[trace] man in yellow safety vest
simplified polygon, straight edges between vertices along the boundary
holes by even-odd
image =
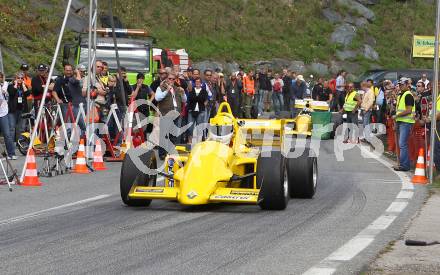
[[[350,133],[350,129],[353,129],[352,138],[351,143],[358,143],[359,137],[355,135],[356,131],[360,134],[357,128],[358,122],[358,110],[361,103],[361,99],[359,95],[355,89],[354,83],[348,83],[347,87],[347,93],[345,97],[345,102],[340,112],[345,112],[346,116],[347,116],[346,121],[348,125],[347,130],[348,128],[348,133],[347,137],[342,141],[345,143],[349,143]]]
[[[413,96],[411,92],[410,80],[406,77],[402,77],[398,83],[401,91],[397,99],[396,113],[393,117],[397,124],[397,128],[399,133],[399,139],[398,143],[400,151],[400,165],[393,167],[396,171],[410,171],[410,162],[408,148],[408,141],[412,126],[415,122],[415,101]]]

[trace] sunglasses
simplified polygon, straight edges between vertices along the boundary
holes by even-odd
[[[168,78],[168,80],[175,80],[175,78]]]
[[[95,66],[98,68],[105,68],[102,66]]]
[[[24,78],[20,77],[18,78],[16,79],[18,80],[24,80]]]
[[[211,76],[213,75],[210,74],[205,74],[206,77]]]
[[[418,85],[415,87],[424,87],[422,85]]]

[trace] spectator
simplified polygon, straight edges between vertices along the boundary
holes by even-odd
[[[9,127],[8,110],[8,100],[6,99],[7,93],[7,92],[2,90],[0,93],[0,129],[3,134],[7,153],[7,159],[13,160],[17,160],[17,156],[15,154],[15,146],[13,140],[11,136],[11,132]]]
[[[358,143],[358,136],[357,138],[356,133],[358,122],[358,109],[362,102],[360,97],[357,93],[355,89],[354,83],[349,83],[347,86],[347,93],[343,107],[339,112],[345,112],[346,116],[347,116],[346,121],[348,125],[347,129],[348,133],[346,137],[343,142],[346,143]],[[356,130],[352,134],[352,138],[350,141],[350,129]]]
[[[31,88],[31,84],[32,78],[30,74],[29,73],[29,65],[24,63],[24,64],[21,65],[20,70],[24,75],[24,82],[26,86],[28,89],[29,91]]]
[[[397,106],[396,115],[392,116],[396,121],[399,133],[400,162],[400,165],[394,167],[394,170],[399,171],[410,171],[410,162],[408,148],[408,141],[410,133],[412,127],[415,122],[415,103],[414,98],[410,90],[410,82],[408,78],[401,78],[398,84],[400,88],[400,93],[397,100]]]
[[[363,119],[363,137],[362,141],[366,141],[369,139],[371,131],[369,128],[370,121],[374,104],[375,100],[374,92],[370,82],[366,82],[362,83],[361,89],[362,88],[364,92],[364,95],[361,104],[361,111]]]
[[[141,99],[148,100],[151,102],[153,101],[155,94],[148,86],[148,85],[144,84],[145,79],[145,75],[142,73],[138,73],[136,79],[137,79],[136,84],[131,87],[132,92],[131,97],[132,100],[137,100]],[[137,107],[138,111],[146,117],[150,116],[149,115],[149,106],[143,104],[138,106]]]
[[[335,99],[336,101],[336,105],[339,110],[343,108],[345,95],[345,83],[346,71],[343,70],[339,72],[337,77],[336,80],[336,94]]]
[[[38,111],[46,85],[48,85],[47,66],[43,64],[39,64],[37,67],[37,75],[32,78],[31,83],[32,90],[31,92],[33,97],[34,109]],[[50,80],[49,83],[50,85]]]
[[[251,69],[247,75],[243,77],[243,104],[244,114],[245,118],[252,118],[251,114],[252,104],[254,98],[255,92],[255,84],[254,73]]]
[[[221,72],[219,72],[218,75],[219,79],[218,80],[218,84],[220,95],[219,99],[219,103],[226,101],[226,81],[223,73]]]
[[[72,79],[73,73],[73,69],[72,65],[68,64],[64,64],[64,75],[57,78],[55,82],[54,90],[52,92],[52,97],[58,105],[59,104],[60,104],[63,116],[66,120],[67,111],[68,107],[67,104],[72,102],[72,98],[71,93],[69,87],[69,81],[71,77]],[[73,121],[70,122],[73,123]]]
[[[96,92],[95,105],[98,109],[99,115],[102,121],[103,121],[107,111],[108,111],[107,106],[107,98],[106,100],[107,93],[107,89],[106,85],[102,82],[100,77],[102,73],[103,69],[103,65],[102,61],[98,60],[95,63],[95,78],[90,80],[91,76],[86,77],[82,87],[82,94],[87,95],[88,86],[90,86],[91,92]],[[88,83],[91,81],[93,83]]]
[[[76,121],[80,109],[79,105],[82,103],[85,108],[86,104],[86,92],[82,90],[85,78],[86,67],[83,65],[78,65],[77,68],[73,74],[73,76],[69,78],[68,89],[70,93],[73,111],[73,115]],[[78,121],[78,125],[81,130],[81,135],[85,134],[85,121],[82,116]]]
[[[117,79],[115,75],[110,75],[108,78],[108,84],[106,88],[107,92],[107,104],[106,109],[110,109],[111,105],[115,104],[117,107],[116,96],[116,91]],[[113,140],[116,138],[118,132],[123,130],[122,129],[118,129],[117,126],[116,119],[120,122],[122,118],[123,115],[119,109],[118,107],[116,110],[115,108],[116,116],[118,117],[111,116],[111,118],[109,121],[108,125],[108,129],[110,136]],[[103,108],[102,110],[103,106],[99,106],[102,108],[100,108],[101,114],[104,109]],[[120,138],[117,142],[119,143],[121,140]],[[104,114],[105,116],[105,111]]]
[[[430,82],[427,78],[427,74],[425,73],[423,73],[421,79],[419,81],[423,82],[425,86],[426,89],[427,87]]]
[[[292,87],[291,104],[294,106],[295,104],[295,100],[298,99],[303,99],[305,94],[306,94],[307,87],[303,77],[302,75],[298,75],[294,81],[294,83]],[[293,107],[292,110],[292,118],[295,118],[297,114],[297,112],[296,108]]]
[[[215,102],[217,95],[217,91],[218,91],[216,86],[214,82],[213,84],[212,77],[213,73],[211,69],[206,69],[204,72],[204,78],[205,84],[204,86],[207,91],[208,95],[208,103],[206,111],[207,113],[206,117],[204,117],[208,120],[206,121],[207,123],[212,114],[213,116],[215,113]]]
[[[30,92],[24,82],[25,75],[21,72],[17,72],[15,79],[7,88],[8,98],[8,117],[10,133],[10,136],[13,141],[17,141],[18,135],[22,132],[23,126],[21,114],[28,112],[27,104],[26,99]]]
[[[120,67],[119,73],[117,75],[116,85],[115,92],[113,95],[116,103],[122,115],[121,120],[125,119],[123,117],[127,110],[127,107],[130,102],[129,101],[129,97],[132,93],[132,88],[129,83],[127,73],[127,71],[125,67]],[[121,85],[121,81],[123,85],[122,87]]]
[[[202,82],[200,78],[195,80],[195,86],[193,90],[189,92],[188,101],[188,120],[191,126],[189,130],[188,142],[191,142],[194,130],[197,126],[205,121],[205,112],[206,106],[208,102],[208,94],[206,90],[202,86]],[[197,137],[198,135],[201,133],[197,133]]]
[[[290,105],[291,89],[291,85],[288,84],[291,83],[292,79],[290,75],[289,76],[289,72],[287,69],[283,69],[283,73],[282,78],[284,84],[282,93],[283,93],[284,110],[286,111],[290,111],[291,106]]]
[[[271,81],[268,74],[267,69],[261,69],[261,70],[257,75],[258,90],[258,94],[256,94],[256,104],[258,111],[258,116],[262,115],[264,111],[269,112],[270,110],[272,98],[272,88]]]
[[[176,74],[170,73],[167,79],[161,83],[161,84],[157,89],[155,97],[158,103],[158,108],[162,116],[166,116],[170,112],[176,112],[179,114],[181,113],[181,109],[182,103],[185,103],[187,98],[184,92],[183,88],[177,86],[175,82],[176,78]],[[172,122],[164,121],[164,123],[161,123],[160,127],[156,127],[157,129],[166,133],[170,133],[171,129],[168,127],[172,127],[172,123],[174,123],[176,127],[180,127],[180,116]],[[164,146],[164,141],[159,137],[158,144],[160,145],[159,152],[160,159],[164,159],[166,152]],[[164,138],[169,140],[176,145],[177,137],[171,134]]]
[[[323,95],[324,89],[324,80],[321,76],[318,80],[318,81],[314,86],[312,90],[312,99],[317,101],[321,101],[320,100],[319,98],[322,93]]]
[[[108,68],[109,70],[108,66],[108,63],[104,61],[102,61],[102,71],[99,76],[99,77],[101,81],[105,86],[106,84],[107,86],[109,73]]]
[[[4,74],[1,72],[0,73],[0,92],[4,92],[3,93],[7,92],[8,87],[9,83],[5,80]]]
[[[229,80],[226,85],[226,88],[227,100],[231,107],[232,112],[234,116],[235,117],[240,118],[242,117],[240,109],[241,96],[242,84],[235,74],[232,74]]]
[[[376,97],[375,103],[376,109],[375,107],[376,119],[377,117],[376,123],[380,123],[381,124],[385,123],[386,103],[386,97],[385,95],[387,90],[389,91],[391,88],[392,83],[388,80],[385,80],[382,84]]]
[[[164,70],[166,69],[160,69],[158,74],[159,74],[158,78],[155,79],[152,83],[150,87],[152,91],[156,91],[158,87],[159,87],[161,83],[167,79],[168,75],[168,73]]]
[[[273,93],[272,96],[273,103],[275,111],[275,115],[276,113],[277,115],[282,111],[284,106],[282,90],[283,90],[284,84],[283,80],[280,77],[278,73],[276,73],[274,79],[271,80],[271,89]]]

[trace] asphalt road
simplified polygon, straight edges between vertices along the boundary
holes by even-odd
[[[45,185],[35,188],[15,187],[11,194],[5,186],[0,186],[0,269],[2,274],[169,274],[173,273],[186,274],[226,273],[241,274],[300,274],[317,264],[352,238],[383,214],[402,188],[398,176],[376,160],[361,158],[359,148],[344,152],[345,161],[337,162],[333,152],[333,140],[322,143],[319,158],[319,177],[317,195],[311,200],[292,199],[285,211],[272,212],[260,210],[258,206],[220,205],[193,208],[183,207],[174,202],[154,201],[149,208],[132,208],[122,205],[119,194],[119,163],[108,164],[109,171],[95,173],[91,175],[72,175],[40,179]],[[337,274],[349,274],[361,272],[391,240],[397,239],[426,196],[425,188],[417,187],[409,204],[387,230],[379,234],[371,244],[350,261],[337,266]]]

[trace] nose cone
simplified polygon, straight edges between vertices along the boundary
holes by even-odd
[[[229,164],[232,157],[232,150],[227,146],[218,142],[208,141],[199,144],[194,147],[184,168],[184,173],[183,177],[180,181],[181,192],[179,194],[178,201],[183,204],[190,205],[208,204],[210,195],[216,190],[218,181],[226,181],[230,179],[232,175],[232,172],[229,167]]]

